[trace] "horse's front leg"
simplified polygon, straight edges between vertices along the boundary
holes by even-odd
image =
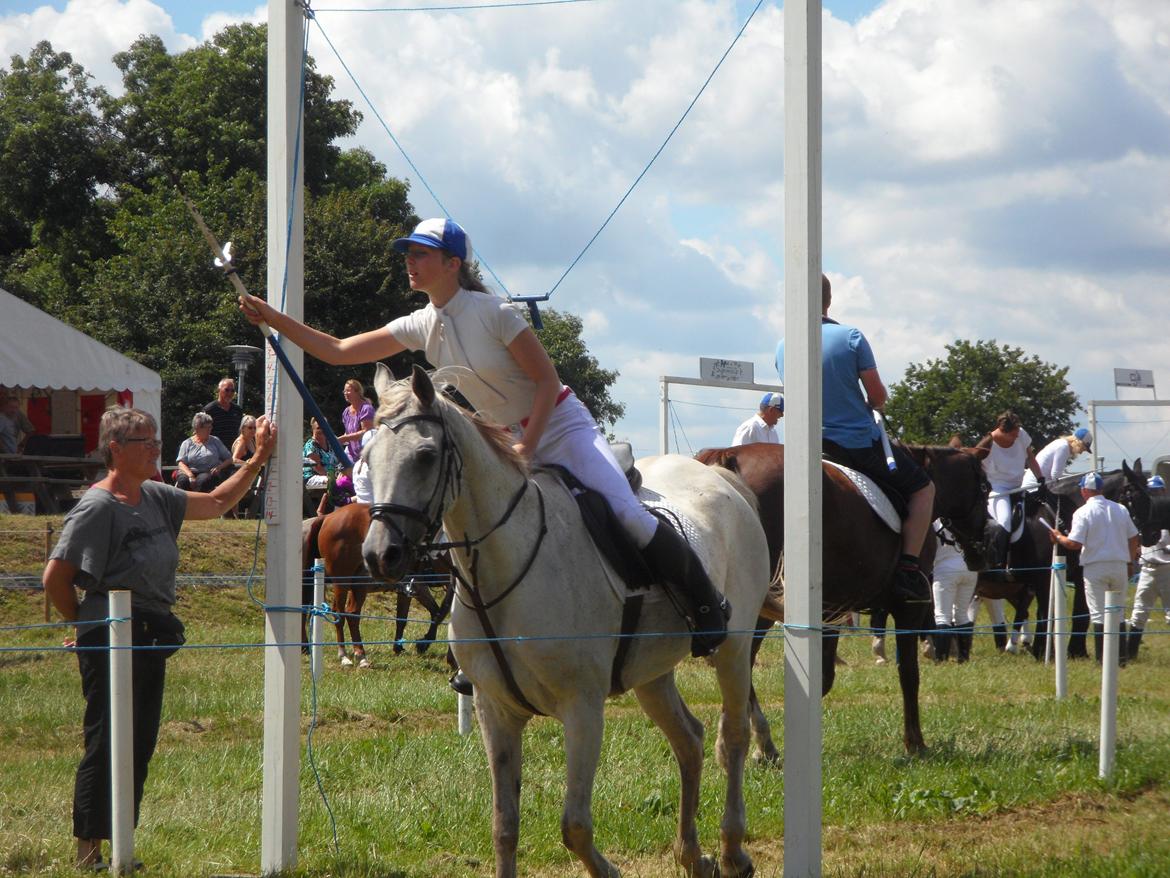
[[[354,646],[354,656],[359,668],[369,668],[370,664],[365,649],[360,630],[360,620],[365,601],[368,594],[368,588],[363,586],[355,586],[350,592],[350,596],[346,604],[347,619],[351,636]]]
[[[413,595],[403,590],[399,590],[396,594],[395,629],[393,652],[397,655],[404,651],[404,633],[409,615],[409,611]]]
[[[898,653],[898,673],[903,702],[904,722],[904,743],[908,753],[917,754],[926,750],[920,724],[919,703],[920,671],[917,647],[918,631],[923,626],[927,604],[911,603],[904,604],[893,612],[898,631],[896,638]]]
[[[591,808],[593,788],[601,750],[604,720],[604,698],[594,699],[583,697],[562,712],[560,717],[564,725],[567,779],[561,826],[563,844],[581,860],[591,878],[618,878],[620,871],[607,860],[595,846]]]
[[[497,878],[515,878],[517,872],[516,855],[519,835],[522,752],[522,731],[528,720],[506,710],[477,691],[475,698],[475,707],[492,778],[493,796],[492,834]]]
[[[677,834],[674,846],[674,856],[686,875],[712,876],[715,872],[714,861],[709,857],[703,857],[697,834],[696,822],[703,760],[703,741],[704,731],[702,723],[692,715],[678,693],[673,671],[635,689],[635,693],[642,707],[667,738],[679,768],[680,776],[680,795]]]
[[[416,650],[419,655],[425,653],[436,637],[438,626],[441,620],[439,613],[439,606],[431,594],[429,588],[425,585],[421,585],[414,594],[414,598],[426,609],[430,617],[430,623],[425,635],[416,643]]]
[[[346,647],[345,619],[344,615],[349,596],[349,589],[334,582],[332,594],[331,610],[336,620],[335,625],[337,644],[337,655],[342,667],[352,666],[353,662],[349,657]]]
[[[727,777],[725,805],[721,827],[721,851],[719,875],[723,878],[746,878],[754,873],[753,862],[743,846],[746,829],[746,812],[743,787],[744,769],[750,737],[749,696],[751,689],[751,669],[747,643],[741,636],[726,642],[713,659],[722,695],[722,708],[715,751],[719,762]]]

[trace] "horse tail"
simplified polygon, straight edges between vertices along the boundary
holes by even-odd
[[[695,459],[706,465],[721,468],[733,472],[738,472],[738,464],[735,447],[719,449],[707,448],[701,450],[695,455]]]
[[[321,557],[319,547],[319,536],[321,527],[325,519],[324,515],[319,515],[314,518],[304,521],[302,532],[302,570],[306,571],[311,568],[314,560]]]

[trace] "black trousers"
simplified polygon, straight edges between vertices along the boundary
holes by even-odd
[[[78,651],[82,690],[86,703],[84,718],[84,735],[85,751],[76,773],[73,812],[74,837],[88,839],[110,839],[112,826],[111,731],[108,649],[87,649]],[[134,787],[134,822],[136,827],[149,763],[156,746],[162,711],[166,661],[156,650],[134,650],[132,660],[132,708]],[[78,640],[78,645],[86,647],[108,646],[108,629],[104,626],[86,633]]]

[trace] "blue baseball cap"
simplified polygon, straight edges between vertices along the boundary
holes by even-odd
[[[1086,449],[1090,449],[1092,445],[1092,436],[1087,428],[1082,427],[1076,430],[1072,436],[1082,442]]]
[[[463,228],[453,220],[440,218],[421,221],[409,236],[397,239],[393,243],[394,251],[405,253],[411,243],[443,250],[467,262],[472,251],[470,240]]]
[[[1103,481],[1101,476],[1095,472],[1091,472],[1084,475],[1080,480],[1079,485],[1081,489],[1096,491],[1101,491],[1103,486]]]
[[[784,399],[782,395],[778,393],[770,392],[764,394],[760,402],[760,410],[770,407],[778,409],[782,414],[784,411]]]
[[[1154,475],[1147,480],[1147,487],[1151,489],[1163,489],[1166,487],[1164,479],[1159,475]]]

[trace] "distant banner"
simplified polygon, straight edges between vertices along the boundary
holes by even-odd
[[[700,358],[700,375],[703,380],[711,381],[754,384],[754,364],[749,361],[740,361],[710,358]]]
[[[1153,370],[1149,370],[1114,368],[1115,386],[1124,387],[1147,388],[1153,389],[1155,387]]]

